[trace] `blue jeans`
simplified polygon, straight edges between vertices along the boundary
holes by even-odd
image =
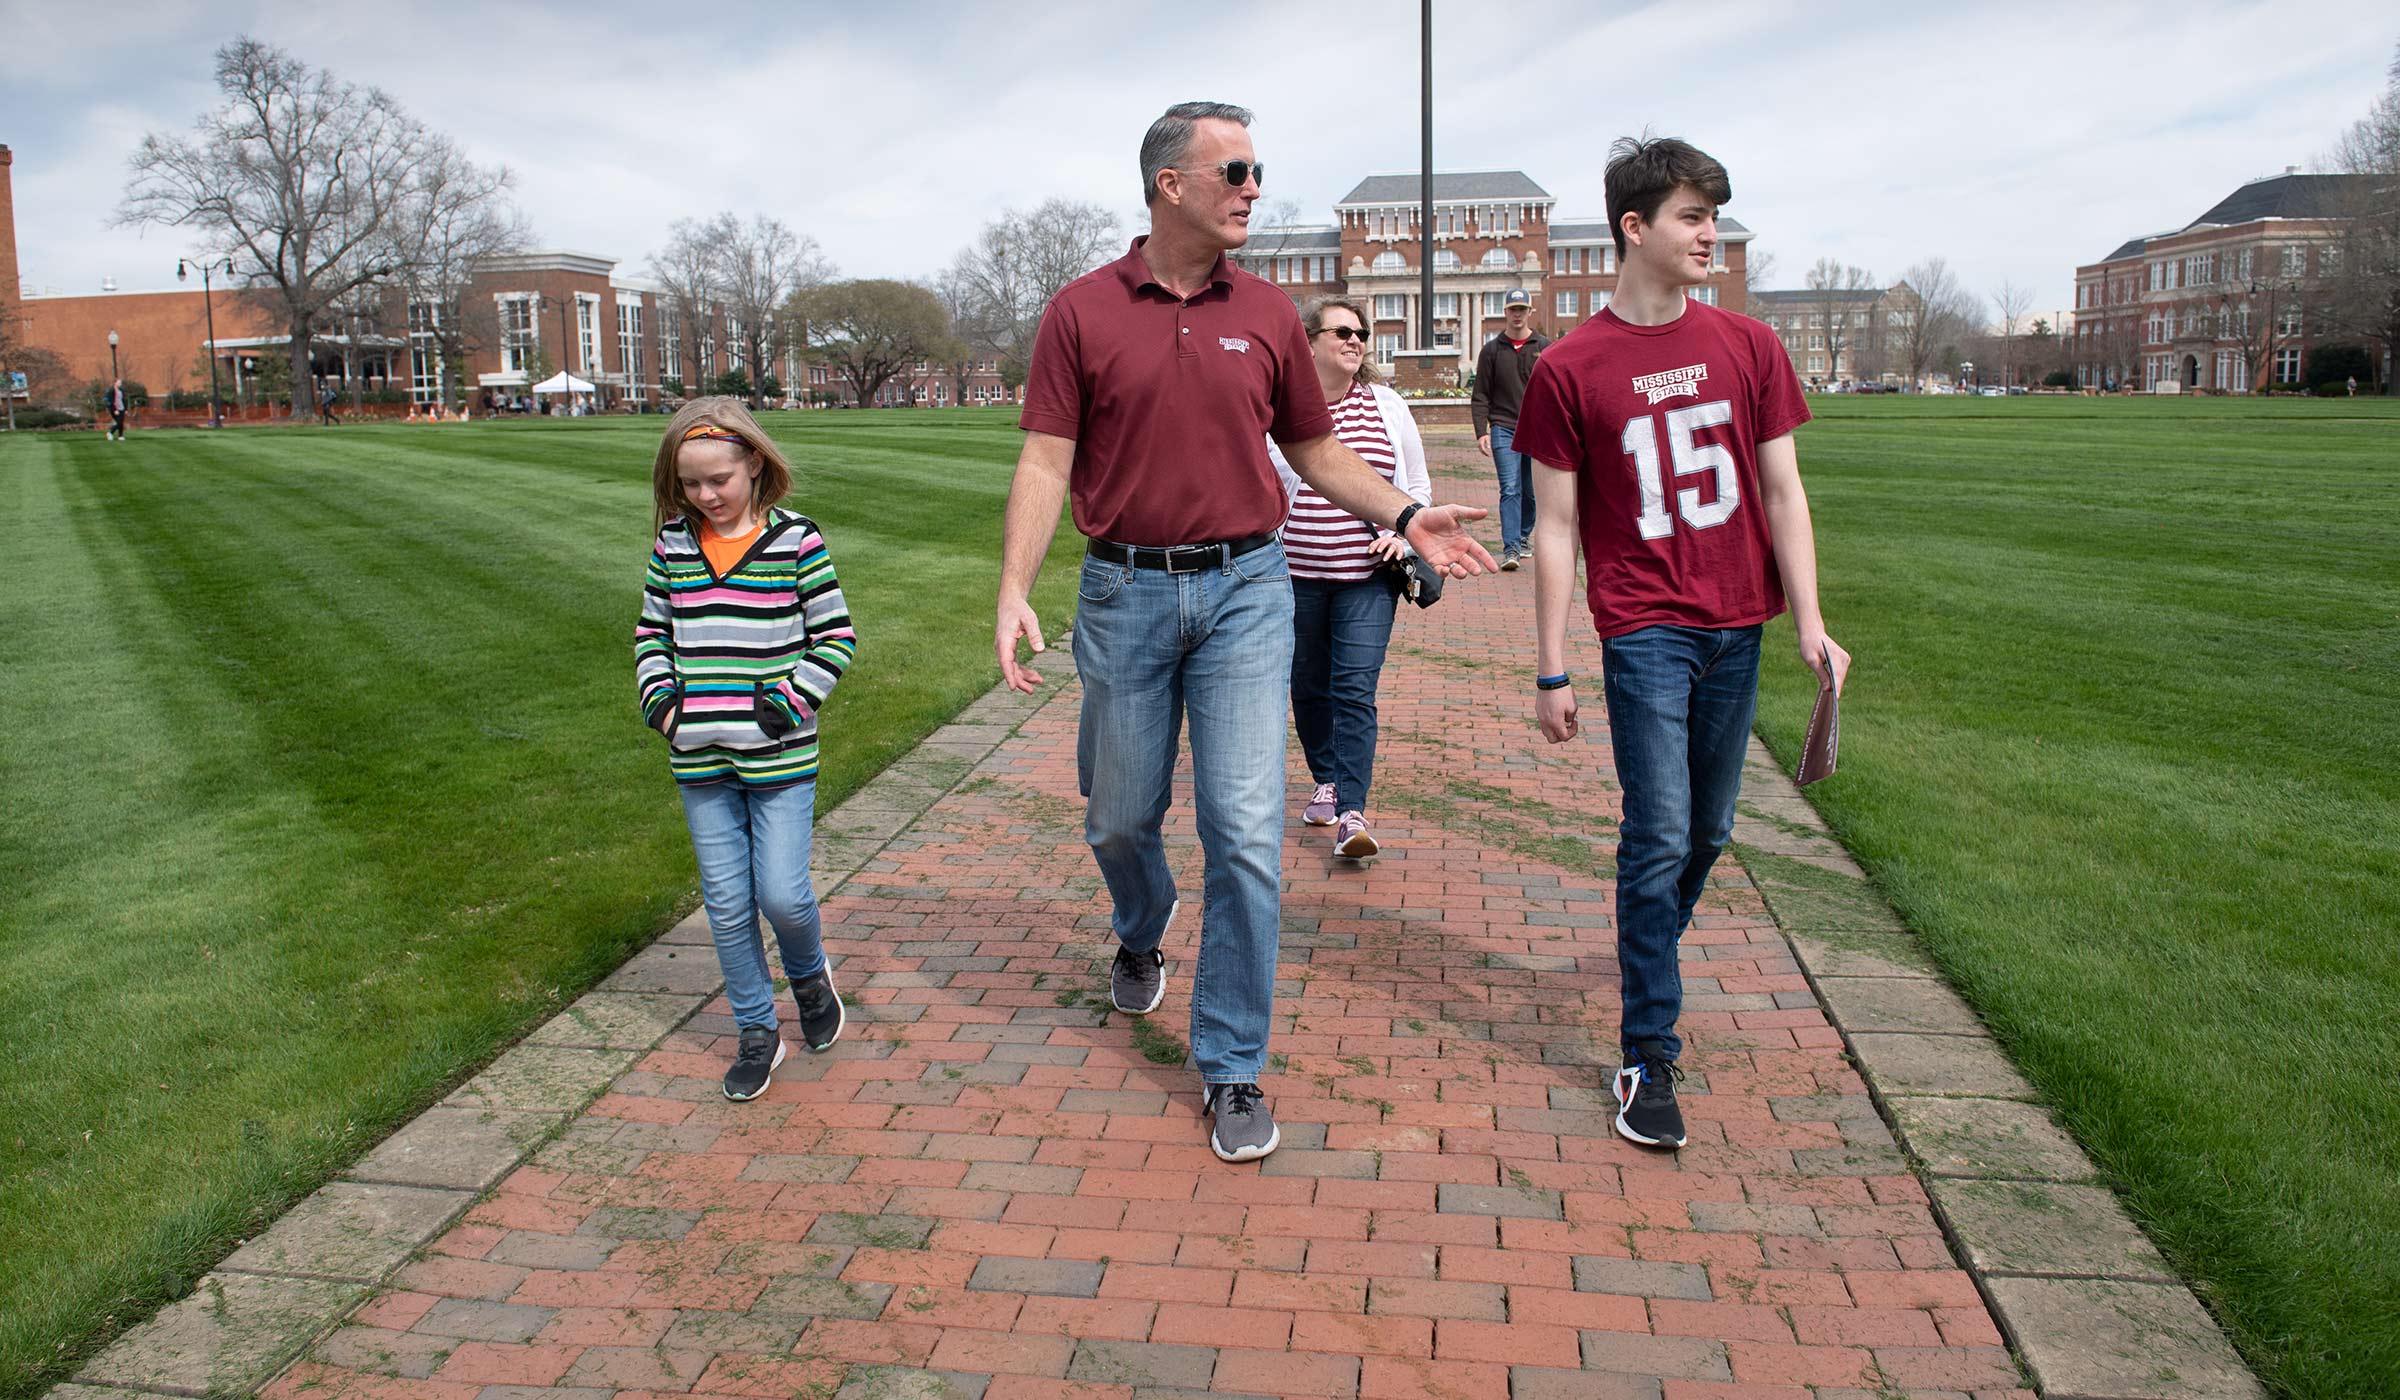
[[[1379,730],[1375,696],[1394,621],[1397,597],[1381,579],[1341,581],[1293,579],[1295,637],[1290,679],[1291,713],[1314,782],[1335,784],[1337,812],[1365,811]]]
[[[1644,1040],[1661,1041],[1672,1059],[1683,1047],[1673,1028],[1683,1003],[1677,949],[1714,862],[1731,838],[1740,780],[1755,707],[1761,626],[1717,631],[1660,625],[1603,641],[1605,695],[1612,748],[1623,799],[1616,905],[1623,1005],[1621,1039],[1625,1050]]]
[[[773,987],[758,926],[762,913],[774,931],[786,978],[798,981],[823,969],[826,961],[820,938],[820,914],[811,879],[814,781],[770,789],[749,789],[734,781],[680,788],[698,861],[703,899],[737,1026],[775,1028]]]
[[[1515,550],[1528,545],[1536,523],[1536,509],[1531,476],[1533,465],[1524,455],[1513,448],[1513,425],[1492,423],[1489,430],[1493,460],[1497,472],[1500,494],[1500,513],[1504,549]]]
[[[1079,783],[1087,800],[1086,835],[1113,900],[1113,931],[1125,947],[1143,953],[1159,946],[1176,892],[1161,838],[1183,722],[1188,712],[1197,826],[1205,857],[1200,953],[1192,977],[1190,1039],[1193,1059],[1208,1084],[1256,1081],[1265,1067],[1279,936],[1284,777],[1284,708],[1292,651],[1293,598],[1282,545],[1274,543],[1194,572],[1172,574],[1085,558],[1072,643],[1083,690],[1078,742]]]

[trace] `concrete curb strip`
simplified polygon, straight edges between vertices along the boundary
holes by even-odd
[[[1951,1243],[2043,1395],[2050,1400],[2262,1400],[2266,1393],[2211,1318],[2108,1191],[2079,1147],[2056,1127],[1997,1043],[1847,857],[1805,798],[1754,738],[1733,840],[1821,1002],[1846,1041],[1877,1106],[1914,1163]]]
[[[694,911],[572,1004],[222,1261],[184,1298],[118,1338],[44,1400],[135,1400],[135,1396],[249,1394],[268,1382],[351,1312],[488,1190],[535,1154],[582,1109],[723,990],[704,911]],[[1054,681],[1030,698],[995,686],[819,821],[812,853],[819,895],[828,896],[872,864],[876,855],[1062,688]],[[1072,675],[1072,655],[1062,646],[1044,656],[1045,669]],[[607,1151],[585,1143],[571,1151]]]

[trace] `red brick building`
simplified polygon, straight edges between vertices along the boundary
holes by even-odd
[[[2326,331],[2325,292],[2340,257],[2346,199],[2359,176],[2286,173],[2247,182],[2186,226],[2125,241],[2097,263],[2077,267],[2074,348],[2077,376],[2084,387],[2241,394],[2300,380],[2305,357]]]
[[[1554,198],[1522,171],[1435,172],[1434,179],[1434,328],[1431,346],[1419,344],[1421,279],[1418,265],[1421,177],[1415,174],[1372,175],[1336,203],[1334,224],[1257,229],[1237,257],[1247,269],[1276,282],[1301,301],[1342,292],[1369,307],[1376,358],[1388,365],[1405,352],[1449,350],[1452,355],[1431,357],[1453,380],[1464,379],[1482,345],[1500,331],[1505,293],[1522,288],[1533,297],[1536,324],[1550,335],[1563,334],[1596,313],[1614,291],[1617,273],[1616,250],[1605,218],[1553,220]],[[1702,301],[1742,312],[1748,229],[1720,216],[1717,260],[1707,284],[1692,291]]]

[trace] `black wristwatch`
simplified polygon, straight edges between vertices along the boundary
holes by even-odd
[[[1424,508],[1423,504],[1413,501],[1400,512],[1391,528],[1391,533],[1405,540],[1405,532],[1409,522],[1417,512]]]

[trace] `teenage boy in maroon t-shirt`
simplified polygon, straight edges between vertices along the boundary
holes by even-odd
[[[1761,626],[1790,606],[1806,664],[1839,685],[1850,658],[1826,633],[1818,606],[1812,529],[1791,433],[1810,416],[1784,350],[1764,324],[1685,297],[1684,288],[1706,283],[1717,238],[1716,208],[1732,196],[1724,167],[1683,140],[1623,138],[1612,146],[1605,178],[1607,206],[1622,271],[1610,305],[1543,355],[1527,386],[1514,446],[1550,470],[1536,471],[1537,721],[1553,743],[1578,733],[1577,699],[1565,665],[1566,618],[1578,535],[1586,562],[1588,604],[1603,644],[1603,677],[1611,742],[1623,799],[1616,908],[1622,996],[1618,1132],[1638,1144],[1678,1149],[1687,1137],[1674,1090],[1682,998],[1677,949],[1714,861],[1728,841],[1755,704]]]

